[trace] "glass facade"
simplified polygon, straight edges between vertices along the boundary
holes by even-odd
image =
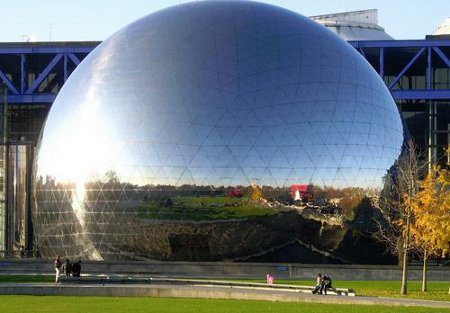
[[[8,225],[7,221],[6,198],[6,184],[7,180],[6,175],[7,169],[5,159],[6,161],[6,156],[7,150],[4,145],[0,145],[0,257],[5,257],[5,252],[7,249]]]
[[[381,188],[383,177],[400,154],[403,141],[403,127],[398,110],[383,82],[369,64],[350,46],[328,30],[305,17],[277,7],[253,2],[223,1],[206,1],[185,4],[154,13],[127,26],[99,45],[77,68],[63,87],[51,109],[42,134],[35,169],[33,214],[35,234],[41,253],[48,257],[56,254],[97,259],[224,260],[237,259],[261,253],[291,240],[297,226],[293,221],[291,203],[301,189],[292,186],[307,185],[315,192],[314,200],[331,189],[335,198],[350,190],[374,194]],[[321,200],[330,201],[332,196],[324,195]]]
[[[27,245],[28,237],[28,230],[29,216],[27,216],[29,202],[28,198],[29,186],[29,176],[28,172],[29,168],[30,151],[31,147],[29,145],[9,144],[9,155],[8,160],[9,164],[8,169],[8,207],[10,210],[10,219],[9,223],[13,226],[10,229],[10,238],[12,242],[11,247],[16,251],[24,250]]]
[[[30,200],[30,187],[31,183],[30,179],[31,159],[32,149],[30,143],[22,142],[24,143],[10,143],[0,145],[0,167],[1,165],[0,177],[0,256],[5,257],[11,257],[22,256],[30,246]]]

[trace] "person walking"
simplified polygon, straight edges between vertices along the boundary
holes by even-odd
[[[54,262],[54,266],[56,274],[55,281],[55,285],[58,284],[60,274],[61,262],[60,257],[58,254],[55,258]]]

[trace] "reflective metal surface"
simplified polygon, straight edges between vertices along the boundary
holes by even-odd
[[[238,258],[257,253],[290,238],[288,233],[280,235],[271,242],[260,240],[262,236],[278,232],[264,221],[280,220],[292,184],[308,184],[324,189],[360,188],[373,191],[381,186],[383,176],[399,155],[403,139],[402,125],[398,111],[384,84],[373,70],[355,50],[326,29],[305,17],[283,9],[253,2],[212,1],[189,3],[164,10],[145,17],[117,32],[93,51],[73,73],[55,101],[43,131],[35,171],[35,206],[33,212],[35,231],[41,253],[46,256],[56,254],[97,259],[119,259],[217,260]],[[250,226],[245,224],[252,218],[258,221]]]

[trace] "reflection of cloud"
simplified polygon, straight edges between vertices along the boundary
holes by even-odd
[[[83,106],[79,106],[77,112],[74,112],[74,118],[67,124],[57,132],[47,134],[47,143],[41,147],[39,152],[38,173],[44,173],[55,178],[57,182],[75,182],[78,188],[82,188],[83,185],[94,178],[102,175],[111,168],[112,158],[116,155],[117,145],[112,142],[112,137],[107,141],[108,134],[97,111],[98,103],[96,99],[95,91],[91,89],[87,94]],[[91,135],[96,133],[96,137]]]
[[[86,227],[85,226],[85,211],[84,206],[85,194],[86,190],[85,189],[84,182],[79,183],[78,181],[76,184],[76,189],[74,193],[72,193],[71,205],[74,211],[75,215],[79,222],[82,228]]]
[[[57,132],[48,135],[48,143],[43,145],[39,152],[40,156],[38,162],[37,174],[44,173],[43,177],[50,176],[55,178],[55,183],[75,183],[75,189],[72,195],[71,206],[82,230],[82,240],[86,241],[90,247],[87,252],[92,259],[102,259],[101,256],[92,244],[86,234],[86,210],[85,203],[86,191],[85,187],[88,182],[93,180],[107,171],[110,167],[111,159],[114,155],[115,145],[101,139],[106,137],[105,129],[102,124],[97,111],[98,105],[96,91],[90,88],[86,94],[83,104],[78,107],[73,119]],[[92,134],[97,134],[94,140]]]
[[[75,193],[72,193],[71,205],[77,219],[78,220],[83,231],[83,233],[79,234],[80,238],[78,239],[85,242],[87,247],[86,251],[89,255],[91,259],[96,260],[104,260],[100,254],[92,243],[87,237],[85,226],[85,206],[84,202],[86,194],[85,185],[84,187],[84,182],[78,183],[77,181]]]

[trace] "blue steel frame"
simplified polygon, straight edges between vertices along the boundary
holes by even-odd
[[[40,43],[35,46],[28,43],[21,47],[19,42],[15,47],[0,46],[0,57],[20,57],[20,70],[16,69],[20,76],[14,83],[4,68],[2,62],[0,62],[0,81],[7,86],[8,92],[7,100],[9,104],[31,104],[35,103],[51,105],[56,97],[57,93],[43,92],[39,92],[39,86],[55,71],[56,67],[62,67],[63,75],[63,82],[65,82],[71,73],[69,69],[69,63],[73,64],[72,68],[78,66],[82,59],[92,51],[98,43],[88,43],[84,45],[77,44],[73,46],[69,45],[61,45],[49,43],[47,45]],[[31,57],[44,57],[48,58],[50,55],[50,60],[39,73],[35,73],[37,76],[32,83],[27,84],[27,78],[30,73],[27,66]]]
[[[432,60],[432,55],[438,56],[449,69],[450,67],[450,39],[428,39],[424,40],[400,40],[378,41],[350,41],[349,43],[367,59],[369,50],[378,49],[379,59],[378,64],[371,64],[384,79],[387,68],[385,57],[387,53],[397,53],[399,48],[406,51],[417,50],[409,61],[388,85],[394,99],[398,100],[407,99],[413,100],[422,99],[439,100],[450,99],[450,89],[434,89],[432,82],[433,65]],[[11,81],[3,69],[0,61],[0,80],[9,88],[8,103],[13,104],[35,103],[52,105],[57,93],[48,93],[39,92],[38,87],[61,62],[63,63],[64,83],[71,73],[67,66],[71,61],[76,68],[80,62],[80,54],[83,58],[97,46],[98,42],[85,44],[79,43],[73,46],[69,45],[55,45],[51,43],[47,45],[40,44],[35,46],[28,44],[22,47],[18,43],[16,47],[0,47],[0,55],[12,55],[21,57],[20,80],[19,86]],[[395,88],[400,79],[414,66],[418,64],[418,60],[423,54],[427,56],[426,71],[426,89],[419,89],[400,90]],[[31,84],[27,87],[27,61],[30,56],[38,56],[41,55],[51,55],[52,57],[50,61]]]
[[[349,43],[355,48],[367,59],[367,53],[368,49],[378,49],[379,59],[379,64],[370,63],[384,80],[386,72],[386,54],[390,52],[394,53],[400,49],[407,51],[417,51],[402,70],[396,74],[395,79],[387,84],[392,95],[395,100],[416,100],[420,99],[435,100],[442,100],[446,99],[450,100],[450,89],[433,89],[433,71],[434,67],[432,61],[432,56],[435,55],[439,57],[448,68],[450,68],[450,39],[428,39],[424,40],[400,40],[378,41],[350,41]],[[426,75],[426,89],[418,89],[400,90],[395,88],[397,84],[406,73],[414,66],[418,64],[418,59],[425,55],[427,59],[425,71]]]

